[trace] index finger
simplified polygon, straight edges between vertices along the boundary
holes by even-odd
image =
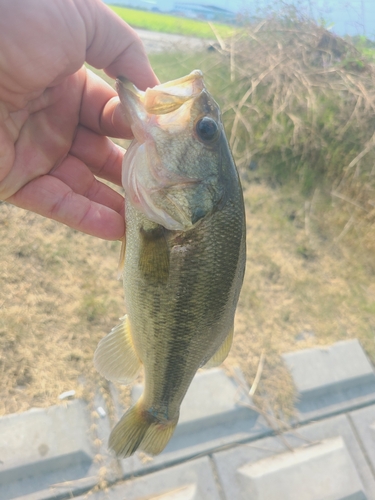
[[[88,15],[83,15],[86,26],[87,38],[86,62],[99,69],[103,69],[110,77],[115,78],[119,76],[123,76],[130,80],[139,88],[144,90],[148,87],[152,87],[159,83],[157,78],[151,67],[142,42],[135,31],[100,0],[93,2],[85,2],[86,7],[89,11]]]

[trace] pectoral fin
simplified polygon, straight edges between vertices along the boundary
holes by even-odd
[[[118,270],[117,279],[121,279],[123,271],[125,261],[126,245],[126,235],[125,233],[121,240],[121,247],[118,265]]]
[[[233,331],[234,333],[233,327],[230,332],[218,350],[214,355],[203,367],[204,368],[211,368],[215,367],[219,365],[224,361],[228,354],[230,350],[232,344],[233,338]]]
[[[136,354],[131,336],[129,321],[126,315],[119,325],[112,329],[110,333],[100,341],[94,355],[94,364],[99,373],[109,380],[125,384],[130,383],[136,376],[141,366],[140,360]]]
[[[156,228],[148,230],[141,228],[141,242],[139,262],[139,270],[144,278],[155,283],[166,283],[169,275],[169,251],[164,232],[164,228],[157,226]]]

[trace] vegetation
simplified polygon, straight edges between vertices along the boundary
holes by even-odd
[[[349,38],[348,37],[349,42],[353,43],[357,49],[367,60],[371,62],[375,62],[375,42],[362,35],[363,36],[357,36]]]
[[[159,32],[206,38],[214,38],[212,29],[207,22],[148,11],[138,10],[115,6],[110,6],[113,11],[133,27]],[[215,23],[215,30],[219,33],[221,37],[227,37],[233,34],[233,28],[223,24]]]

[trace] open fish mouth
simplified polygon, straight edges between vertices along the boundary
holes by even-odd
[[[219,114],[217,104],[209,97],[204,84],[202,71],[196,70],[184,77],[141,91],[125,79],[117,79],[117,86],[124,112],[131,126],[135,138],[124,158],[123,166],[122,181],[126,196],[135,208],[144,214],[152,221],[170,230],[186,230],[194,226],[198,221],[211,212],[221,195],[215,188],[216,178],[211,184],[212,174],[208,169],[197,168],[196,163],[200,161],[199,157],[218,143],[222,132],[222,126],[218,121]],[[196,123],[200,121],[207,132],[203,139],[199,138],[196,129]],[[204,139],[212,126],[214,130],[215,142]]]
[[[204,90],[203,73],[199,70],[195,70],[187,76],[150,88],[145,91],[138,90],[130,81],[123,78],[118,78],[117,88],[120,98],[125,98],[124,92],[128,93],[127,98],[132,98],[129,93],[134,95],[136,100],[142,103],[144,110],[148,113],[154,115],[160,115],[169,113],[175,111],[183,104],[189,100],[199,95]]]

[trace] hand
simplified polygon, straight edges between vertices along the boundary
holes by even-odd
[[[110,77],[125,76],[141,89],[154,86],[158,81],[150,66],[142,44],[136,33],[99,0],[0,0],[0,199],[64,223],[80,231],[106,239],[120,239],[124,233],[123,197],[93,176],[95,175],[120,185],[123,150],[105,136],[131,138],[131,133],[120,108],[116,92],[105,82],[83,66],[84,61],[97,68],[103,68]]]

